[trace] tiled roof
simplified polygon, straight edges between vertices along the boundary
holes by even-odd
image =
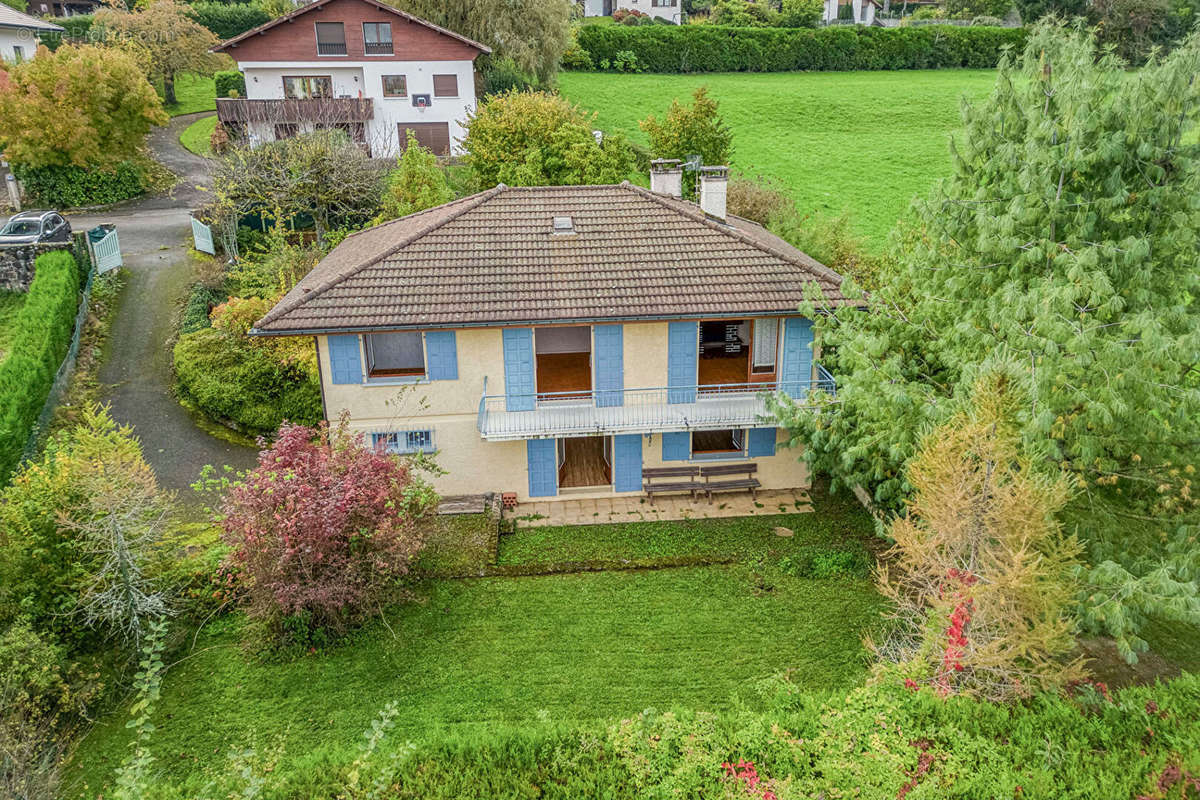
[[[9,28],[31,29],[45,31],[63,31],[61,26],[38,19],[15,9],[3,3],[0,3],[0,27]]]
[[[469,326],[562,321],[745,315],[793,312],[814,283],[832,305],[845,302],[840,292],[841,277],[755,223],[731,216],[726,225],[705,216],[695,204],[666,197],[626,183],[617,186],[499,187],[354,234],[332,251],[255,326],[258,333],[278,334],[416,327]],[[571,216],[575,234],[553,234],[553,217]]]

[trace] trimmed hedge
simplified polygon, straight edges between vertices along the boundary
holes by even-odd
[[[231,96],[230,92],[236,92],[238,97],[246,97],[246,87],[244,74],[237,70],[225,70],[214,73],[215,97],[220,98],[226,98]]]
[[[654,26],[593,25],[582,25],[576,33],[577,43],[594,64],[625,62],[632,53],[640,70],[661,73],[888,70],[967,67],[984,68],[995,67],[1006,47],[1021,48],[1027,35],[1023,28],[932,26],[885,28],[858,26],[832,26],[816,29],[794,28],[736,28],[711,25]]]
[[[178,391],[183,398],[212,419],[242,432],[254,435],[274,433],[284,420],[305,425],[316,425],[323,417],[319,385],[303,369],[280,364],[243,337],[237,338],[212,328],[203,328],[180,336],[174,348],[174,363]]]
[[[139,167],[131,162],[122,162],[111,170],[91,169],[74,166],[64,166],[28,167],[13,165],[14,175],[24,184],[25,190],[37,205],[59,208],[73,208],[114,203],[142,195],[145,186],[143,172]]]
[[[51,389],[57,370],[67,353],[74,328],[80,282],[79,266],[68,251],[53,251],[39,256],[36,261],[36,272],[24,305],[18,315],[8,355],[0,364],[0,484],[6,483],[19,461]]]
[[[192,18],[222,39],[227,40],[258,26],[270,21],[272,17],[256,4],[225,3],[217,2],[197,2],[191,4],[189,11]]]

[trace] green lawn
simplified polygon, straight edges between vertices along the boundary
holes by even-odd
[[[598,126],[606,130],[622,130],[637,142],[648,143],[636,123],[652,113],[661,117],[675,97],[686,101],[695,88],[706,84],[734,133],[734,168],[778,179],[791,193],[802,211],[833,215],[849,213],[852,228],[873,250],[883,247],[887,235],[914,195],[925,193],[936,178],[946,175],[950,167],[948,144],[952,132],[958,129],[960,97],[983,98],[993,84],[995,72],[987,70],[939,70],[931,71],[670,75],[623,75],[565,72],[559,78],[562,93],[586,109],[598,112]]]
[[[21,292],[0,291],[0,361],[2,361],[7,351],[8,344],[14,331],[13,327],[27,295]]]
[[[859,538],[871,535],[863,517],[846,514],[844,522],[832,524],[818,512],[742,520],[713,520],[659,525],[659,544],[678,534],[678,549],[691,552],[707,531],[727,549],[749,556],[741,563],[646,571],[620,571],[535,577],[427,581],[417,587],[418,601],[391,608],[386,624],[374,623],[340,646],[287,663],[267,663],[248,655],[240,645],[241,618],[226,618],[204,629],[190,653],[173,654],[156,719],[155,751],[162,769],[173,779],[183,779],[224,757],[230,745],[252,736],[260,745],[283,740],[289,758],[314,758],[323,747],[350,749],[378,710],[391,699],[399,702],[398,732],[415,741],[442,731],[471,733],[496,723],[589,722],[668,705],[721,709],[746,696],[751,682],[785,670],[809,690],[844,687],[860,681],[866,669],[860,636],[879,620],[880,600],[868,579],[811,580],[786,576],[774,566],[784,554],[826,543],[841,523]],[[555,528],[515,535],[504,558],[536,561],[591,552],[570,540],[596,541],[607,554],[607,543],[630,541],[640,525]],[[126,752],[125,711],[117,709],[83,741],[73,763],[71,795],[83,794],[81,779],[94,795]],[[777,524],[793,528],[796,537],[783,540],[770,531]]]
[[[176,76],[175,89],[177,103],[173,105],[164,105],[164,109],[171,117],[203,111],[215,111],[215,89],[213,77],[200,76],[190,73],[181,73]],[[161,80],[157,86],[160,96],[162,96]]]
[[[180,141],[183,146],[194,154],[207,158],[212,156],[211,143],[211,136],[217,124],[217,117],[213,115],[199,119],[187,127],[180,135]]]

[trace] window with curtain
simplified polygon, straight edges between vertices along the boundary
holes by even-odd
[[[327,99],[333,96],[331,76],[283,76],[284,96],[288,99]]]
[[[754,320],[753,341],[752,372],[757,373],[771,373],[775,371],[779,324],[779,318],[763,318]]]
[[[389,55],[393,53],[393,43],[390,22],[364,22],[363,26],[365,55]]]
[[[382,75],[382,82],[383,93],[385,97],[407,97],[406,75]]]
[[[370,334],[365,337],[368,362],[368,374],[372,377],[422,377],[425,373],[423,338],[420,332],[408,331],[382,334]]]

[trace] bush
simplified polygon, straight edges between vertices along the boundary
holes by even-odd
[[[77,263],[68,251],[54,251],[39,256],[36,261],[36,273],[24,305],[18,314],[8,355],[0,364],[0,484],[6,481],[19,461],[52,386],[58,367],[66,355],[74,327],[80,278]]]
[[[512,90],[523,91],[536,88],[536,79],[523,71],[512,58],[503,57],[492,61],[483,71],[483,92],[485,96],[499,94]]]
[[[749,178],[738,176],[729,181],[727,193],[728,213],[757,222],[765,226],[773,219],[778,218],[792,208],[793,204],[781,186],[777,182],[760,178]]]
[[[210,288],[197,282],[192,288],[186,301],[181,323],[181,333],[186,334],[211,327],[210,314],[213,309],[228,299],[228,293],[221,289]]]
[[[38,205],[57,208],[74,208],[115,203],[141,195],[145,188],[145,174],[140,165],[127,161],[118,164],[111,170],[73,166],[55,166],[29,167],[13,164],[14,174],[22,182],[29,197]]]
[[[859,26],[833,26],[815,29],[779,28],[733,28],[711,25],[659,26],[630,27],[607,25],[584,25],[576,33],[580,47],[594,64],[614,63],[623,50],[635,54],[638,64],[644,71],[663,73],[721,72],[767,72],[805,70],[869,70],[961,67],[988,68],[996,65],[1005,47],[1021,47],[1026,35],[1023,29],[941,26],[882,28]]]
[[[857,578],[867,577],[870,573],[872,559],[866,551],[814,546],[806,548],[793,556],[784,556],[779,563],[780,570],[786,574],[803,578],[826,579],[852,577]]]
[[[245,571],[250,615],[295,643],[308,644],[315,633],[340,633],[360,620],[379,612],[383,603],[396,600],[397,581],[408,573],[410,563],[423,544],[415,521],[436,506],[436,495],[413,475],[408,461],[365,446],[362,434],[350,435],[344,419],[334,430],[323,424],[318,430],[296,425],[283,425],[273,446],[260,455],[259,466],[229,492],[222,510],[225,541],[233,549],[231,560]]]
[[[250,3],[195,2],[190,5],[191,16],[200,24],[211,31],[223,40],[232,38],[269,21],[272,17],[256,4]]]
[[[286,420],[302,424],[315,424],[323,417],[320,390],[316,380],[305,366],[280,363],[243,336],[235,336],[210,328],[206,328],[180,336],[174,348],[174,363],[178,392],[199,410],[217,420],[249,434],[270,434]]]
[[[234,97],[246,97],[245,75],[237,70],[223,70],[214,73],[215,96],[219,98]]]
[[[824,10],[822,0],[782,0],[782,12],[776,21],[778,27],[795,28],[799,27],[808,28],[816,28],[820,21]]]

